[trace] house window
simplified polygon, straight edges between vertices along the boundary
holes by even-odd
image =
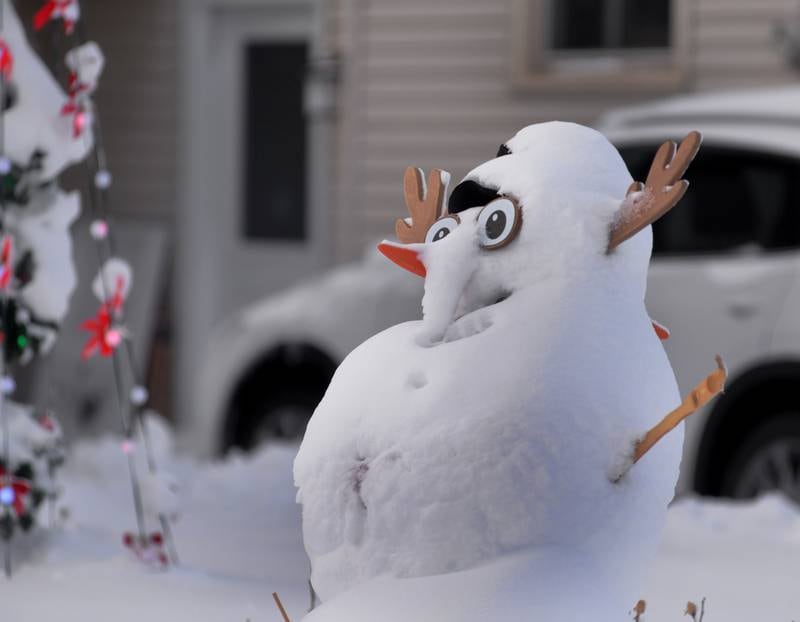
[[[657,48],[668,48],[670,44],[670,0],[571,0],[559,0],[551,4],[551,47],[555,50],[617,50]]]
[[[306,123],[303,106],[304,84],[308,53],[306,43],[283,42],[269,43],[254,42],[245,46],[244,141],[244,189],[243,232],[246,239],[257,240],[302,241],[306,236]]]
[[[516,86],[555,90],[596,90],[607,91],[670,90],[679,87],[684,75],[686,44],[686,0],[516,0],[512,37],[512,72]]]

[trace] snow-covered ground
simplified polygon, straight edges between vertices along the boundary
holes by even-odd
[[[198,464],[172,454],[167,436],[161,428],[154,428],[154,441],[162,462],[183,487],[182,516],[174,528],[182,566],[164,573],[146,569],[121,547],[121,533],[134,527],[125,460],[117,440],[107,439],[77,445],[61,477],[66,490],[61,504],[69,508],[69,518],[51,532],[27,539],[15,552],[16,573],[11,583],[0,578],[0,621],[5,622],[184,622],[280,622],[270,593],[278,591],[293,622],[299,622],[308,606],[308,564],[302,545],[299,510],[292,481],[293,447],[271,446],[250,456],[234,456],[219,464]],[[643,596],[648,602],[647,622],[681,621],[686,601],[707,597],[706,621],[745,622],[764,620],[787,622],[800,619],[800,512],[782,498],[770,496],[754,504],[735,504],[685,498],[671,508],[663,545]]]

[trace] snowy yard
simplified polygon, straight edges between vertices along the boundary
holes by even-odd
[[[303,548],[291,471],[294,448],[271,446],[252,456],[236,456],[218,464],[200,464],[174,457],[166,433],[155,434],[162,462],[181,483],[183,491],[183,515],[174,528],[182,566],[165,573],[149,570],[131,559],[120,543],[121,533],[134,527],[125,463],[117,441],[110,439],[78,445],[63,472],[64,496],[61,503],[69,508],[69,516],[61,527],[26,542],[23,550],[16,550],[16,574],[11,582],[0,580],[2,622],[182,622],[281,622],[270,593],[279,592],[293,621],[299,621],[308,607],[308,564]],[[786,622],[800,618],[800,513],[781,498],[767,497],[754,504],[734,504],[684,499],[671,508],[665,539],[646,591],[649,622],[681,621],[686,601],[707,597],[706,621],[751,622],[758,620]]]

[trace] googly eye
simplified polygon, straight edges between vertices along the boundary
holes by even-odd
[[[478,231],[482,247],[488,250],[493,250],[505,246],[515,238],[521,228],[522,218],[521,208],[509,198],[499,198],[486,205],[478,215]]]
[[[460,222],[457,216],[453,215],[449,215],[442,218],[433,223],[426,233],[425,243],[436,242],[444,238],[448,235],[458,226]]]

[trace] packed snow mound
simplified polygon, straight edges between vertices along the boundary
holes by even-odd
[[[81,442],[72,448],[58,480],[64,489],[53,514],[44,505],[38,525],[52,525],[49,529],[41,527],[13,539],[14,577],[8,582],[0,572],[0,600],[3,604],[2,622],[39,622],[56,619],[65,622],[174,622],[177,618],[201,622],[272,620],[277,614],[270,593],[278,591],[295,621],[308,609],[308,562],[302,547],[299,510],[295,503],[291,472],[296,447],[273,445],[248,455],[233,453],[224,461],[200,463],[174,453],[171,428],[159,417],[147,416],[148,433],[158,464],[180,485],[182,514],[172,525],[182,565],[159,573],[139,562],[122,544],[122,533],[136,529],[127,462],[120,437],[110,436]],[[143,448],[138,445],[133,450],[139,474],[148,473]],[[159,529],[155,511],[146,497],[147,531]]]
[[[131,495],[120,437],[85,441],[74,447],[60,477],[65,492],[58,504],[69,511],[54,527],[15,540],[15,575],[10,582],[0,576],[0,598],[3,622],[96,622],[176,622],[176,618],[200,622],[281,620],[270,595],[277,590],[293,622],[300,622],[309,607],[308,562],[303,550],[299,513],[292,478],[293,447],[270,445],[250,455],[232,454],[224,461],[202,464],[176,455],[171,449],[171,433],[161,424],[149,428],[159,463],[175,475],[185,493],[182,518],[173,525],[182,565],[165,573],[153,572],[131,558],[121,545],[121,532],[133,527]],[[791,620],[800,608],[800,594],[795,587],[800,555],[800,511],[785,500],[771,495],[751,504],[692,499],[681,500],[671,507],[659,555],[638,597],[648,601],[647,622],[675,622],[681,619],[686,601],[707,597],[707,620],[750,622],[757,620]],[[537,583],[521,580],[533,562],[523,554],[460,573],[412,579],[380,577],[325,603],[308,616],[308,622],[418,622],[426,619],[417,612],[433,611],[436,622],[465,622],[471,614],[461,602],[473,591],[480,600],[495,585],[511,600],[537,589]],[[626,602],[613,622],[625,622],[632,603]],[[564,600],[561,612],[552,619],[561,621],[574,604]],[[495,612],[485,609],[481,622],[499,619]],[[588,614],[581,622],[598,619]],[[529,615],[516,620],[539,619]],[[607,597],[597,595],[600,605]]]
[[[377,576],[415,577],[464,570],[509,555],[547,546],[559,547],[565,556],[587,553],[604,560],[605,568],[618,568],[618,586],[637,586],[636,575],[654,552],[678,474],[682,433],[671,434],[617,485],[609,477],[636,438],[680,402],[669,364],[641,303],[612,305],[585,313],[593,294],[559,285],[516,293],[497,305],[478,311],[488,328],[464,338],[424,348],[416,340],[423,326],[418,321],[396,326],[365,342],[343,362],[310,423],[295,464],[295,478],[303,508],[305,546],[312,563],[314,584],[323,601]]]
[[[407,578],[379,577],[362,584],[336,597],[304,618],[304,622],[409,622],[466,622],[542,620],[552,619],[567,622],[623,622],[630,604],[620,599],[604,564],[587,556],[565,554],[562,550],[543,548],[508,557],[465,571],[422,577]]]

